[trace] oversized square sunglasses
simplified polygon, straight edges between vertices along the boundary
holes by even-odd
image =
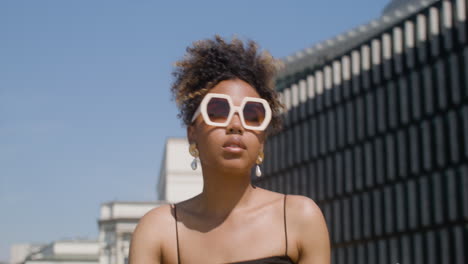
[[[232,118],[236,112],[238,113],[242,124],[245,129],[261,131],[265,130],[271,120],[271,109],[268,103],[265,99],[250,97],[244,97],[239,107],[234,105],[230,96],[225,94],[208,93],[203,99],[194,114],[191,121],[193,123],[200,114],[201,114],[206,124],[211,126],[226,127],[230,123]]]

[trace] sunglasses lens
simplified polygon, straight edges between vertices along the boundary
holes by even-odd
[[[229,115],[230,110],[230,106],[228,101],[224,98],[213,98],[208,102],[207,107],[207,111],[209,118],[211,122],[220,123],[225,123]]]
[[[243,110],[244,119],[247,125],[255,127],[258,127],[262,125],[264,120],[265,120],[265,113],[266,111],[262,103],[256,102],[247,102]]]

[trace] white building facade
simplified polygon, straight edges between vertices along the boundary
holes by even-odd
[[[188,151],[189,145],[186,138],[169,138],[166,142],[157,188],[157,200],[145,202],[121,201],[115,201],[102,204],[100,208],[100,215],[98,220],[99,236],[98,241],[83,241],[79,240],[63,241],[56,241],[48,245],[42,245],[22,244],[13,246],[10,263],[15,264],[117,264],[124,264],[128,263],[129,248],[132,234],[142,216],[154,208],[169,203],[174,203],[191,198],[202,191],[203,185],[201,166],[198,166],[197,170],[192,170],[190,165],[193,159]]]
[[[25,243],[21,244],[15,244],[11,246],[10,253],[10,264],[22,264],[27,257],[32,254],[35,253],[39,252],[43,247],[47,246],[47,244],[40,244]]]
[[[203,181],[200,163],[196,170],[192,170],[191,165],[193,158],[189,153],[189,145],[186,138],[169,138],[166,142],[165,149],[160,171],[159,180],[157,187],[157,196],[158,200],[163,200],[172,203],[182,201],[201,193],[203,186]]]
[[[99,227],[99,264],[124,264],[128,263],[128,256],[130,243],[132,234],[141,217],[149,211],[165,203],[166,202],[110,202],[102,205],[98,223]]]
[[[190,155],[188,151],[189,144],[186,138],[169,138],[166,142],[157,188],[157,201],[153,202],[113,202],[102,204],[101,209],[99,223],[99,241],[100,247],[99,264],[124,264],[128,263],[128,256],[130,243],[132,234],[140,218],[145,214],[152,209],[168,203],[174,203],[188,199],[198,194],[202,191],[203,185],[202,175],[200,165],[197,170],[192,170],[190,165],[193,159]]]
[[[39,251],[29,255],[24,262],[24,264],[54,264],[58,263],[65,264],[99,264],[99,246],[98,241],[86,240],[67,240],[63,241],[56,241],[43,247]]]

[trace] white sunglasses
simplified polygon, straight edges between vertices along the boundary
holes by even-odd
[[[241,106],[234,106],[231,97],[225,94],[208,93],[203,99],[194,114],[191,120],[192,124],[201,112],[204,121],[208,125],[222,127],[227,127],[236,111],[238,113],[242,124],[245,129],[261,131],[265,130],[271,120],[271,109],[268,103],[265,99],[250,97],[244,97],[240,105]]]

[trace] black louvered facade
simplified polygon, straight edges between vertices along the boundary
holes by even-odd
[[[278,81],[278,89],[287,108],[284,114],[285,124],[282,132],[269,138],[265,149],[264,176],[254,181],[258,186],[284,193],[305,195],[314,199],[321,208],[326,218],[332,243],[332,262],[336,264],[371,263],[387,264],[468,263],[468,126],[468,57],[466,0],[436,1],[436,2],[400,19],[338,55],[281,77]]]

